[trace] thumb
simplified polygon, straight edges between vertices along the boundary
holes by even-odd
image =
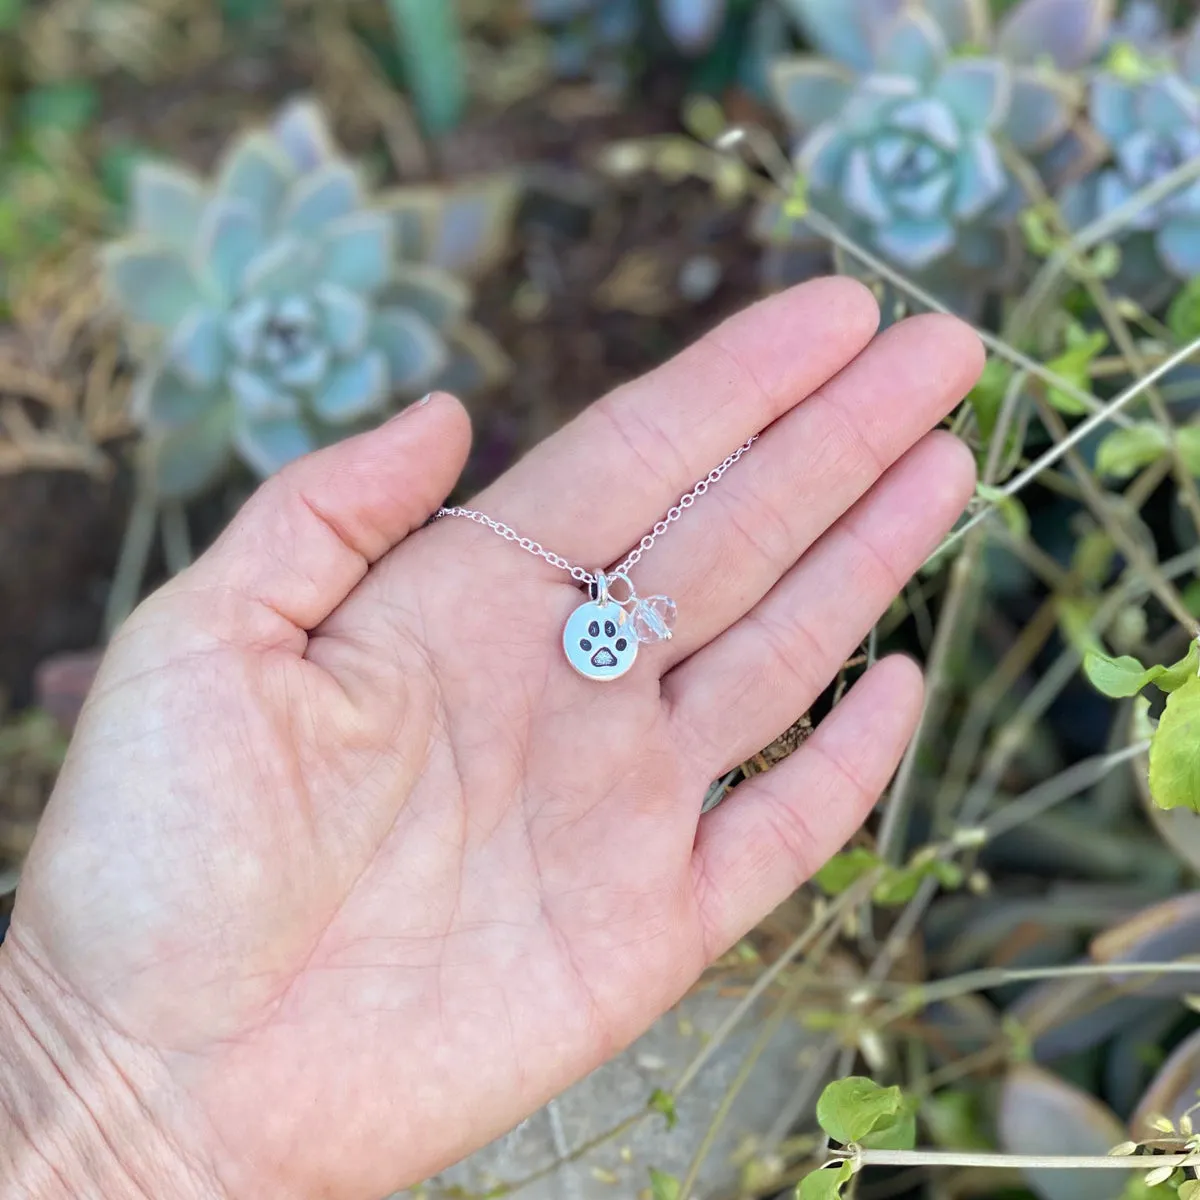
[[[245,505],[212,548],[174,582],[188,590],[227,589],[274,612],[305,632],[321,624],[355,588],[373,563],[427,520],[453,487],[465,463],[471,437],[470,422],[463,406],[449,394],[435,393],[408,408],[382,426],[299,459],[268,480]]]

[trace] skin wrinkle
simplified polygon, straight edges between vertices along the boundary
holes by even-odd
[[[31,1045],[37,1049],[91,1124],[98,1138],[110,1152],[114,1166],[126,1180],[146,1200],[155,1200],[125,1168],[121,1158],[104,1128],[55,1058],[46,1050],[20,1008],[0,980],[0,1001],[27,1032]],[[20,931],[10,930],[6,943],[10,942],[21,960],[54,989],[58,987],[51,973],[43,967],[37,954],[27,945]],[[115,1074],[126,1086],[137,1107],[147,1115],[149,1110],[123,1070],[118,1069]],[[155,1123],[159,1133],[169,1142],[182,1163],[187,1163],[191,1158],[166,1130]],[[42,1153],[25,1131],[25,1142],[66,1186],[66,1182],[61,1173]],[[158,1061],[165,1071],[167,1067],[160,1054],[148,1045],[131,1039],[127,1039]],[[113,1062],[112,1057],[102,1045],[104,1039],[96,1038],[94,1044],[99,1046],[106,1060]],[[104,1018],[92,1008],[92,1017],[104,1023]],[[81,998],[73,996],[78,1003]]]

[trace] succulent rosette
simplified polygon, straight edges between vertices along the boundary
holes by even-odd
[[[161,495],[186,496],[206,488],[236,456],[262,477],[307,452],[378,423],[449,376],[456,385],[470,381],[464,358],[494,366],[498,355],[464,319],[471,292],[462,281],[438,265],[402,261],[420,212],[409,197],[371,203],[356,168],[337,154],[319,110],[308,101],[289,104],[270,128],[248,133],[235,142],[210,186],[190,172],[169,165],[145,164],[135,173],[132,236],[106,247],[105,272],[110,292],[130,325],[132,345],[143,363],[133,400]]]
[[[937,284],[944,297],[978,295],[984,284],[999,285],[1019,260],[1014,218],[1028,199],[1024,185],[1036,175],[1055,183],[1088,170],[1095,161],[1094,140],[1078,119],[1083,89],[1066,73],[1095,53],[1109,32],[1110,6],[1102,0],[1022,0],[995,29],[987,5],[976,0],[848,0],[788,0],[788,9],[820,55],[781,59],[772,70],[776,103],[796,137],[795,159],[815,207],[840,222],[848,233],[904,269]],[[759,226],[771,241],[769,215]],[[780,221],[785,239],[798,232]]]
[[[1136,53],[1128,46],[1115,47],[1107,63],[1092,79],[1089,100],[1090,118],[1109,148],[1110,159],[1101,169],[1063,191],[1062,206],[1071,224],[1077,228],[1111,215],[1129,204],[1133,197],[1200,154],[1200,24],[1180,47],[1161,42],[1156,49],[1146,45]],[[1193,181],[1154,203],[1132,206],[1120,222],[1121,267],[1117,283],[1143,299],[1152,299],[1200,273],[1200,182]]]

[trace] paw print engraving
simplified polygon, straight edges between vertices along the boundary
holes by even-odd
[[[603,606],[592,602],[580,606],[570,617],[564,631],[564,649],[573,667],[586,677],[601,680],[615,679],[627,673],[636,658],[638,643],[630,626],[628,614],[619,606],[611,602]]]

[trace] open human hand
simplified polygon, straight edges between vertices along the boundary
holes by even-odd
[[[583,598],[568,576],[468,521],[425,522],[454,484],[468,451],[469,419],[457,401],[440,394],[379,429],[299,461],[266,483],[204,558],[143,603],[111,645],[21,881],[14,921],[0,960],[0,1109],[22,1133],[28,1195],[302,1197],[366,1200],[425,1177],[491,1139],[635,1038],[723,952],[833,853],[864,818],[896,765],[920,709],[920,673],[903,658],[876,665],[795,755],[701,818],[707,784],[777,736],[814,700],[961,511],[973,488],[972,456],[950,435],[928,432],[972,385],[982,363],[975,335],[951,318],[920,316],[875,337],[878,309],[862,285],[832,278],[810,283],[740,314],[672,362],[601,400],[505,474],[472,504],[589,569],[618,560],[695,481],[759,429],[759,443],[663,537],[633,572],[641,594],[670,594],[680,609],[675,639],[643,650],[629,675],[602,685],[579,677],[563,659],[562,623]]]

